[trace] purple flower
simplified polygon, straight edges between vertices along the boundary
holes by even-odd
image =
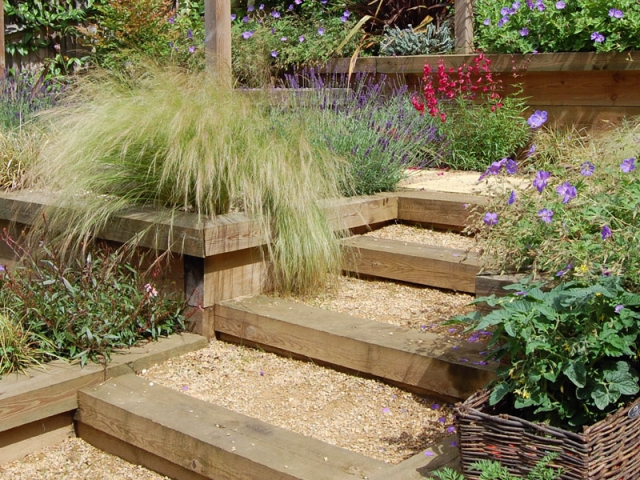
[[[561,10],[565,8],[566,7],[566,3],[563,1],[557,1],[555,5],[556,9]]]
[[[573,268],[573,263],[569,263],[565,268],[557,272],[556,275],[558,277],[564,276],[565,274]]]
[[[580,172],[582,176],[592,176],[593,173],[595,169],[595,165],[590,162],[585,162],[581,164],[581,172]]]
[[[620,166],[620,169],[625,173],[629,173],[634,170],[635,170],[635,158],[631,157],[633,158],[630,158],[624,159]]]
[[[304,42],[305,40],[305,38],[302,34],[300,37],[299,35],[299,39],[298,37],[300,43]]]
[[[545,208],[538,211],[538,215],[541,220],[545,223],[552,223],[553,213],[553,211],[549,209]]]
[[[444,417],[439,417],[438,420],[439,423],[446,423],[446,418]]]
[[[602,240],[605,240],[612,236],[612,231],[609,226],[605,225],[604,225],[601,230],[601,234]]]
[[[389,407],[384,407],[382,410],[383,413],[390,413],[390,411]]]
[[[521,6],[521,2],[519,1],[515,1],[512,5],[513,10],[518,10],[520,7]]]
[[[494,212],[486,212],[484,216],[483,220],[486,225],[491,226],[496,225],[498,222],[498,214]]]
[[[272,11],[271,14],[272,17],[277,19],[281,17],[281,14],[277,11]]]
[[[619,314],[620,312],[624,307],[624,305],[620,304],[615,307],[615,313]]]
[[[244,16],[242,19],[243,24],[244,23],[248,23],[249,22],[249,18],[248,16]]]
[[[536,145],[534,144],[533,143],[527,153],[527,157],[529,157],[533,155],[535,153],[536,149]]]
[[[597,31],[592,33],[590,38],[596,43],[602,43],[605,41],[605,37]]]
[[[510,11],[509,7],[504,7],[500,10],[500,14],[503,16],[509,15]]]
[[[280,38],[281,42],[285,42],[289,39],[286,37],[282,37]]]
[[[248,5],[247,11],[249,12],[253,12],[255,9],[254,5]]]
[[[513,175],[513,174],[517,173],[517,164],[514,160],[510,158],[506,160],[505,167],[506,170],[509,175]]]
[[[447,428],[447,433],[455,433],[455,427],[453,426],[451,426]]]
[[[577,194],[576,188],[568,182],[564,182],[564,183],[557,187],[556,192],[557,190],[558,195],[563,197],[562,203],[567,204],[571,199],[575,198]]]
[[[190,46],[188,50],[190,54],[191,53],[194,53],[196,51],[196,47],[194,46]]]
[[[516,199],[516,194],[515,190],[512,190],[508,199],[508,205],[511,205],[515,203]]]
[[[612,18],[620,19],[623,18],[624,14],[621,10],[613,8],[609,10],[608,15]]]
[[[294,5],[292,4],[291,4],[288,6],[288,10],[291,11],[295,10],[294,9]]]
[[[546,7],[544,4],[543,0],[536,0],[535,5],[535,6],[540,12],[545,11]]]
[[[430,457],[435,456],[435,453],[431,450],[426,450],[424,453],[424,455]]]
[[[502,27],[509,21],[509,17],[505,16],[503,16],[499,21],[497,25],[498,27]]]
[[[300,5],[302,2],[302,0],[294,0],[294,2],[296,5]]]
[[[527,292],[525,291],[519,291],[514,293],[515,296],[526,296],[527,294]]]
[[[264,4],[260,4],[259,6],[259,10],[264,10],[265,5]]]
[[[343,15],[345,18],[349,18],[351,14],[349,10],[345,10],[343,13]]]
[[[342,16],[341,18],[340,16],[340,20],[343,24],[344,23],[348,21],[348,18],[344,16]]]
[[[527,122],[531,128],[536,129],[543,125],[547,121],[548,115],[546,111],[537,110],[528,118]]]
[[[486,26],[490,26],[491,24],[491,20],[488,18],[486,18],[483,23]]]
[[[324,35],[325,31],[325,29],[321,27],[322,28],[319,28],[317,32],[319,33],[317,34],[321,36]]]
[[[522,28],[519,32],[522,37],[525,37],[529,35],[529,30],[526,28]]]
[[[431,409],[434,410],[438,410],[440,409],[440,405],[436,403],[434,403],[433,405],[432,403]]]
[[[503,165],[505,165],[507,158],[504,158],[499,161],[493,162],[489,168],[488,168],[486,173],[488,174],[495,175],[499,174],[500,171]]]
[[[193,31],[190,29],[188,29],[187,33],[187,37],[188,39],[192,39],[193,37]]]
[[[231,14],[231,21],[235,21],[237,17],[236,14]]]
[[[244,39],[248,39],[252,37],[253,35],[253,31],[246,31],[242,33],[243,40]]]
[[[276,32],[274,27],[271,27],[271,33],[273,34],[277,33]]]
[[[458,446],[458,442],[456,441],[452,441],[450,444],[451,447],[456,447]]]
[[[271,53],[271,55],[274,59],[275,58],[278,56],[278,52],[275,50],[274,49]]]
[[[547,184],[547,180],[548,180],[550,176],[550,172],[546,171],[537,171],[536,176],[533,181],[533,186],[541,193],[546,186]]]
[[[170,24],[174,24],[175,23],[175,19],[174,17],[170,17],[168,20],[169,25]]]

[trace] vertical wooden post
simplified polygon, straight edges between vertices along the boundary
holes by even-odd
[[[473,0],[455,0],[454,6],[455,18],[455,54],[473,54]]]
[[[217,75],[220,81],[224,84],[230,86],[232,82],[231,71],[231,15],[230,0],[205,0],[205,46],[206,62],[208,70],[213,74]]]
[[[5,50],[5,39],[4,34],[5,30],[4,21],[4,0],[0,0],[0,80],[4,77],[6,65],[5,60],[6,55]]]

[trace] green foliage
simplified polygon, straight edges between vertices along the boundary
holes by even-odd
[[[16,353],[20,349],[14,348],[9,367],[26,367],[28,356],[41,361],[54,357],[79,360],[83,366],[88,361],[107,361],[113,349],[131,346],[144,339],[155,339],[184,329],[181,303],[159,294],[151,283],[143,285],[144,281],[132,266],[122,262],[121,256],[104,250],[86,254],[71,265],[65,263],[43,242],[36,248],[23,247],[5,233],[2,238],[22,259],[14,269],[3,269],[0,276],[0,304],[5,306],[4,314],[9,321],[4,323],[4,338],[13,336],[21,345],[21,357]]]
[[[627,281],[626,287],[633,291],[640,291],[640,252],[628,246],[640,243],[640,232],[637,226],[637,215],[640,208],[640,182],[637,169],[624,172],[625,158],[628,165],[640,152],[638,141],[640,124],[635,118],[619,127],[599,135],[586,136],[574,131],[564,133],[542,130],[534,139],[536,150],[523,165],[523,169],[531,173],[530,179],[514,190],[515,202],[508,203],[509,190],[498,193],[486,209],[499,215],[497,224],[490,226],[483,223],[482,215],[476,215],[474,223],[477,238],[485,250],[484,260],[487,267],[507,271],[529,271],[534,274],[561,275],[565,277],[594,278],[604,273],[624,276]],[[548,179],[540,183],[541,192],[529,182],[542,174],[537,172],[548,172]],[[543,222],[539,213],[545,209],[554,213],[550,222]],[[567,198],[561,192],[568,186],[575,188],[575,197]]]
[[[273,83],[278,73],[289,70],[298,65],[310,66],[324,62],[336,54],[346,56],[350,55],[356,50],[361,34],[355,35],[338,51],[355,24],[351,16],[345,16],[344,4],[336,3],[323,5],[320,0],[307,0],[298,5],[292,2],[293,9],[280,10],[256,7],[252,12],[238,11],[232,25],[232,39],[233,71],[240,84],[249,87],[257,87]]]
[[[509,294],[503,297],[490,296],[477,299],[474,303],[485,302],[496,309],[483,316],[478,311],[455,320],[468,321],[478,330],[493,329],[493,335],[490,343],[491,355],[505,366],[497,370],[498,380],[491,393],[490,402],[493,406],[504,399],[515,409],[517,416],[571,430],[595,423],[620,408],[639,392],[638,375],[633,366],[637,360],[640,337],[640,296],[623,289],[622,278],[615,276],[600,276],[592,280],[575,280],[561,283],[547,291],[542,283],[527,281],[505,287]]]
[[[329,275],[341,268],[340,246],[320,204],[321,199],[337,197],[344,170],[342,160],[322,149],[310,147],[305,135],[305,126],[298,118],[276,121],[268,114],[268,92],[256,92],[252,95],[220,85],[214,75],[188,72],[173,68],[149,66],[142,76],[121,82],[112,76],[96,73],[83,79],[67,102],[48,113],[50,141],[45,147],[34,175],[45,189],[60,192],[60,204],[69,208],[55,210],[48,215],[53,231],[64,231],[65,245],[71,249],[93,236],[112,215],[130,206],[166,207],[169,221],[174,211],[191,211],[208,217],[240,210],[254,218],[268,245],[268,256],[274,265],[273,278],[276,288],[301,291],[322,287]],[[181,239],[171,237],[166,240],[180,245]]]
[[[401,29],[397,27],[385,27],[383,37],[380,43],[380,55],[387,56],[424,55],[448,53],[454,49],[454,39],[449,25],[446,22],[438,28],[434,23],[427,24],[424,31],[417,31],[410,27],[406,29]]]
[[[487,460],[474,462],[471,466],[471,470],[476,471],[480,473],[479,480],[519,480],[523,477],[517,477],[510,474],[507,468],[497,461]],[[558,469],[551,466],[552,461],[560,455],[554,452],[547,455],[540,460],[523,480],[554,480],[559,479],[562,472]],[[446,467],[431,474],[441,480],[465,480],[464,475],[450,468]]]
[[[410,102],[410,95],[406,86],[401,87],[395,86],[387,78],[377,79],[364,74],[351,79],[355,85],[339,98],[335,92],[331,101],[331,90],[317,81],[314,87],[318,101],[304,109],[298,110],[296,114],[307,123],[310,142],[318,148],[327,148],[346,160],[347,174],[342,185],[342,195],[367,195],[383,191],[393,191],[405,176],[408,167],[429,165],[435,159],[424,154],[427,150],[439,151],[441,140],[436,133],[435,122],[429,117],[421,117],[414,112]],[[330,83],[334,87],[346,87],[347,78]]]
[[[474,5],[476,24],[474,31],[476,46],[487,53],[510,53],[599,51],[597,52],[634,50],[640,48],[640,4],[634,0],[621,0],[614,3],[604,0],[579,0],[562,2],[522,1],[517,8],[507,2],[503,4],[490,0],[475,0]],[[622,18],[617,18],[608,12],[614,7],[622,13]],[[602,39],[596,37],[594,33],[602,34]]]
[[[491,162],[507,157],[515,157],[520,148],[526,145],[530,134],[530,130],[523,116],[525,109],[525,102],[522,98],[514,96],[502,99],[500,108],[493,109],[491,104],[484,103],[477,104],[458,98],[447,105],[448,120],[439,125],[438,132],[445,139],[448,152],[442,163],[452,168],[462,170],[481,171]]]
[[[98,4],[91,19],[93,24],[79,29],[83,37],[83,42],[93,50],[95,63],[99,66],[116,71],[131,70],[150,58],[159,63],[170,62],[200,70],[204,64],[204,4],[202,0],[190,0],[180,1],[177,10],[170,0],[114,0]]]

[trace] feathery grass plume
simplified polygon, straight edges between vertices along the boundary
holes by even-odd
[[[43,149],[40,164],[33,172],[40,185],[60,194],[62,208],[46,213],[51,230],[63,230],[65,250],[93,237],[115,213],[131,206],[164,206],[174,211],[191,211],[208,217],[240,209],[255,218],[268,242],[267,253],[273,264],[275,287],[284,290],[308,291],[322,286],[329,273],[340,269],[341,257],[336,236],[319,205],[319,200],[338,196],[340,180],[344,171],[339,158],[306,142],[304,124],[297,119],[271,118],[263,100],[220,86],[214,76],[150,66],[142,76],[124,82],[102,74],[95,74],[83,81],[74,96],[46,115],[52,129],[51,140]]]
[[[27,173],[30,167],[36,160],[41,145],[43,141],[43,133],[31,125],[12,130],[0,129],[0,189],[7,190],[15,190],[27,187]]]

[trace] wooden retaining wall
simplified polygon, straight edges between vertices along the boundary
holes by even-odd
[[[602,128],[608,126],[608,122],[619,122],[625,117],[640,115],[640,52],[612,53],[579,52],[575,53],[550,53],[521,55],[495,54],[485,55],[492,61],[491,68],[505,84],[507,92],[516,92],[516,85],[522,85],[521,94],[530,110],[548,110],[551,125],[571,125]],[[456,68],[463,64],[470,65],[475,55],[443,55],[438,56],[374,57],[356,59],[354,71],[391,76],[419,91],[424,64],[428,63],[435,67],[441,59],[446,67]],[[349,59],[338,59],[325,66],[325,72],[345,73],[349,71]]]

